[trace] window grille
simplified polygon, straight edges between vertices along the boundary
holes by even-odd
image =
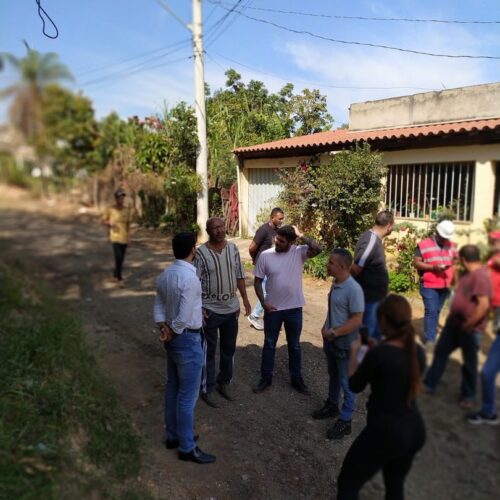
[[[455,212],[455,220],[462,221],[472,221],[474,198],[473,200],[475,166],[474,162],[454,162],[452,163],[433,163],[423,164],[393,165],[389,167],[386,189],[386,206],[399,218],[410,218],[437,219],[441,211],[446,208]]]

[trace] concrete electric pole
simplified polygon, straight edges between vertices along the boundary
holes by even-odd
[[[197,199],[197,223],[199,227],[199,240],[204,242],[207,238],[205,227],[209,215],[208,200],[208,153],[205,102],[205,87],[204,74],[203,51],[203,31],[202,8],[202,0],[193,0],[193,23],[191,29],[193,37],[195,70],[195,108],[197,120],[197,128],[199,144],[199,149],[196,164],[196,172],[200,177],[203,185],[202,190]]]
[[[182,26],[186,28],[192,33],[193,41],[195,69],[195,109],[197,121],[197,132],[199,144],[199,149],[196,164],[196,172],[200,176],[202,183],[202,190],[197,199],[197,223],[199,227],[199,231],[198,238],[200,242],[206,241],[207,237],[205,227],[209,215],[208,202],[208,155],[205,100],[204,66],[203,59],[203,33],[202,0],[193,0],[193,22],[189,25],[182,20],[164,0],[156,0],[158,4],[170,13]]]

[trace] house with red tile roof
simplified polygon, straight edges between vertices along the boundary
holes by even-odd
[[[443,207],[451,208],[456,214],[456,223],[471,242],[479,238],[484,220],[500,213],[500,82],[353,104],[350,107],[349,128],[323,132],[234,149],[239,165],[240,228],[242,236],[252,236],[258,225],[257,218],[262,211],[270,211],[281,189],[277,170],[294,167],[302,163],[321,162],[336,152],[350,148],[357,143],[368,143],[374,151],[382,153],[384,163],[389,167],[385,187],[385,206],[393,211],[399,221],[410,221],[418,226],[427,227]]]

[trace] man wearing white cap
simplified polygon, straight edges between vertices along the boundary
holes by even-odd
[[[424,317],[424,342],[435,342],[438,322],[441,310],[445,301],[449,294],[449,289],[453,281],[455,272],[455,265],[457,258],[457,251],[456,244],[450,241],[456,229],[451,220],[443,220],[437,224],[435,234],[421,241],[416,248],[414,258],[414,265],[420,276],[420,291],[423,301],[425,310]]]

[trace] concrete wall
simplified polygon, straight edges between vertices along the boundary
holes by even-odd
[[[465,120],[496,117],[500,116],[500,83],[489,84],[472,86],[387,99],[350,104],[349,130],[363,130],[385,128]]]

